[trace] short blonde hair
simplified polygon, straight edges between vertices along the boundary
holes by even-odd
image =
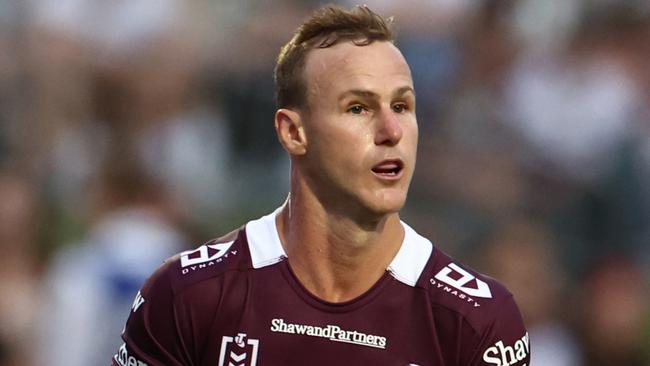
[[[395,42],[392,27],[392,18],[385,18],[375,13],[366,6],[358,6],[349,10],[338,6],[329,5],[320,8],[313,13],[310,18],[299,27],[290,41],[281,48],[275,69],[276,99],[278,108],[303,108],[308,107],[306,97],[307,86],[303,76],[306,57],[310,50],[317,48],[325,48],[330,47],[342,41],[350,41],[359,46],[367,45],[375,41],[384,41]]]

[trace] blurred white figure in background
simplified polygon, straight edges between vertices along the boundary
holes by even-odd
[[[125,209],[106,216],[93,229],[82,243],[70,247],[56,257],[45,279],[46,299],[41,317],[44,327],[40,341],[40,365],[64,365],[68,366],[97,365],[110,358],[117,346],[114,335],[120,333],[124,318],[135,297],[138,290],[150,272],[160,265],[164,259],[181,250],[181,238],[178,232],[158,218],[156,214],[142,209]]]
[[[547,168],[549,164],[565,177],[581,182],[597,179],[606,173],[619,147],[629,136],[638,106],[637,93],[634,84],[617,64],[605,60],[589,59],[578,62],[570,62],[566,59],[526,59],[515,68],[507,93],[512,126],[532,146],[532,161],[537,166]]]
[[[129,156],[128,150],[119,145],[115,148],[118,152],[104,169],[96,184],[93,199],[96,216],[89,232],[81,242],[69,246],[55,256],[45,276],[44,285],[45,300],[41,315],[41,328],[39,344],[39,365],[60,365],[73,366],[100,365],[112,356],[118,344],[115,335],[121,332],[125,317],[139,289],[149,274],[167,258],[183,249],[184,239],[175,223],[177,219],[168,201],[168,196],[158,181],[149,178]]]
[[[636,127],[643,118],[643,86],[630,59],[648,40],[642,36],[643,21],[647,23],[648,6],[641,6],[642,3],[605,1],[583,4],[579,12],[575,0],[562,5],[568,13],[554,21],[533,11],[537,7],[553,13],[552,9],[532,1],[525,1],[514,20],[523,40],[529,42],[507,81],[505,107],[509,122],[530,146],[529,164],[577,183],[592,183],[608,175],[624,144],[629,143]],[[547,32],[536,32],[530,25],[547,18]],[[558,30],[550,31],[555,25]]]

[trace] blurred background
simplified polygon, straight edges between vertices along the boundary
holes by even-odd
[[[286,199],[289,163],[273,132],[274,94],[272,72],[279,48],[319,1],[133,0],[0,0],[0,290],[0,366],[73,365],[105,365],[122,341],[118,338],[138,287],[164,258],[227,232],[276,208]],[[419,162],[403,218],[443,250],[504,282],[516,294],[533,342],[533,366],[650,365],[650,66],[650,1],[623,0],[363,0],[377,12],[395,18],[399,46],[411,65],[418,96]]]

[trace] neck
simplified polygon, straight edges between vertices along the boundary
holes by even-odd
[[[404,234],[398,214],[392,213],[370,220],[359,222],[358,217],[345,216],[338,211],[328,210],[313,196],[304,191],[294,189],[288,201],[276,219],[279,234],[288,258],[289,263],[301,283],[317,297],[330,302],[342,302],[356,298],[371,288],[381,277],[401,246]]]

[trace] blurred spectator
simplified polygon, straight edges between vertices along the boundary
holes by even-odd
[[[45,292],[44,312],[41,316],[41,327],[39,347],[39,365],[98,365],[106,363],[120,345],[118,335],[138,290],[148,275],[166,258],[183,249],[184,239],[176,226],[174,212],[169,209],[169,198],[161,184],[144,173],[126,145],[117,145],[115,152],[105,166],[94,193],[95,215],[90,231],[81,242],[71,246],[57,254],[48,271],[44,282]]]
[[[127,139],[143,163],[143,168],[169,186],[172,194],[197,224],[210,227],[218,216],[230,206],[229,198],[237,195],[224,191],[232,177],[230,162],[232,157],[228,126],[220,110],[220,103],[209,104],[220,97],[216,95],[207,96],[202,82],[210,49],[216,45],[201,34],[209,15],[203,11],[210,7],[205,2],[187,3],[176,0],[153,1],[149,0],[101,3],[73,0],[59,2],[35,1],[31,12],[33,73],[36,87],[34,120],[42,126],[37,151],[33,155],[49,191],[51,199],[73,220],[82,221],[87,215],[87,203],[79,199],[79,193],[87,192],[89,185],[106,153],[114,129],[121,129],[124,133],[118,137]]]
[[[477,259],[479,268],[503,282],[514,295],[521,309],[533,346],[531,366],[581,366],[580,353],[575,337],[565,324],[568,319],[562,309],[573,302],[571,295],[567,290],[568,282],[554,253],[554,243],[550,232],[547,228],[532,221],[521,218],[512,220],[499,229],[481,250],[481,256]]]
[[[114,138],[127,140],[133,147],[133,152],[143,165],[143,169],[168,186],[179,207],[197,223],[207,225],[230,206],[231,150],[227,123],[217,105],[208,108],[208,101],[200,88],[201,65],[181,55],[186,52],[180,40],[164,39],[147,45],[146,49],[140,50],[125,62],[99,68],[94,81],[94,102],[97,125],[112,132],[120,131]],[[100,151],[98,144],[90,147]],[[63,155],[61,161],[69,161]]]
[[[648,177],[644,177],[635,160],[639,142],[639,125],[649,118],[641,91],[646,88],[635,65],[636,53],[648,43],[648,35],[643,33],[650,21],[647,4],[639,2],[605,2],[591,4],[581,13],[565,49],[555,49],[541,56],[537,49],[524,53],[510,75],[507,92],[508,121],[527,146],[520,158],[530,172],[536,176],[544,186],[535,189],[545,192],[547,218],[556,222],[556,229],[563,244],[563,255],[569,259],[576,274],[582,273],[594,259],[611,252],[635,253],[646,244],[647,229],[650,218],[647,208],[648,199],[643,187],[648,185]],[[549,194],[557,199],[547,200]]]
[[[584,350],[585,365],[593,366],[650,365],[648,337],[644,332],[648,332],[648,325],[650,321],[649,292],[647,279],[634,263],[621,257],[613,256],[604,258],[594,266],[579,292],[579,324]]]
[[[33,330],[39,309],[39,301],[36,242],[39,225],[37,194],[33,185],[23,178],[3,171],[0,175],[0,291],[7,296],[0,297],[0,365],[7,366],[30,365],[30,356],[35,334]]]
[[[610,60],[576,55],[568,59],[568,54],[546,58],[538,57],[522,60],[513,71],[508,93],[513,126],[532,147],[531,164],[536,167],[545,167],[546,173],[560,174],[571,180],[590,182],[607,174],[622,143],[629,137],[631,124],[634,120],[638,104],[638,92],[633,82],[620,66]]]

